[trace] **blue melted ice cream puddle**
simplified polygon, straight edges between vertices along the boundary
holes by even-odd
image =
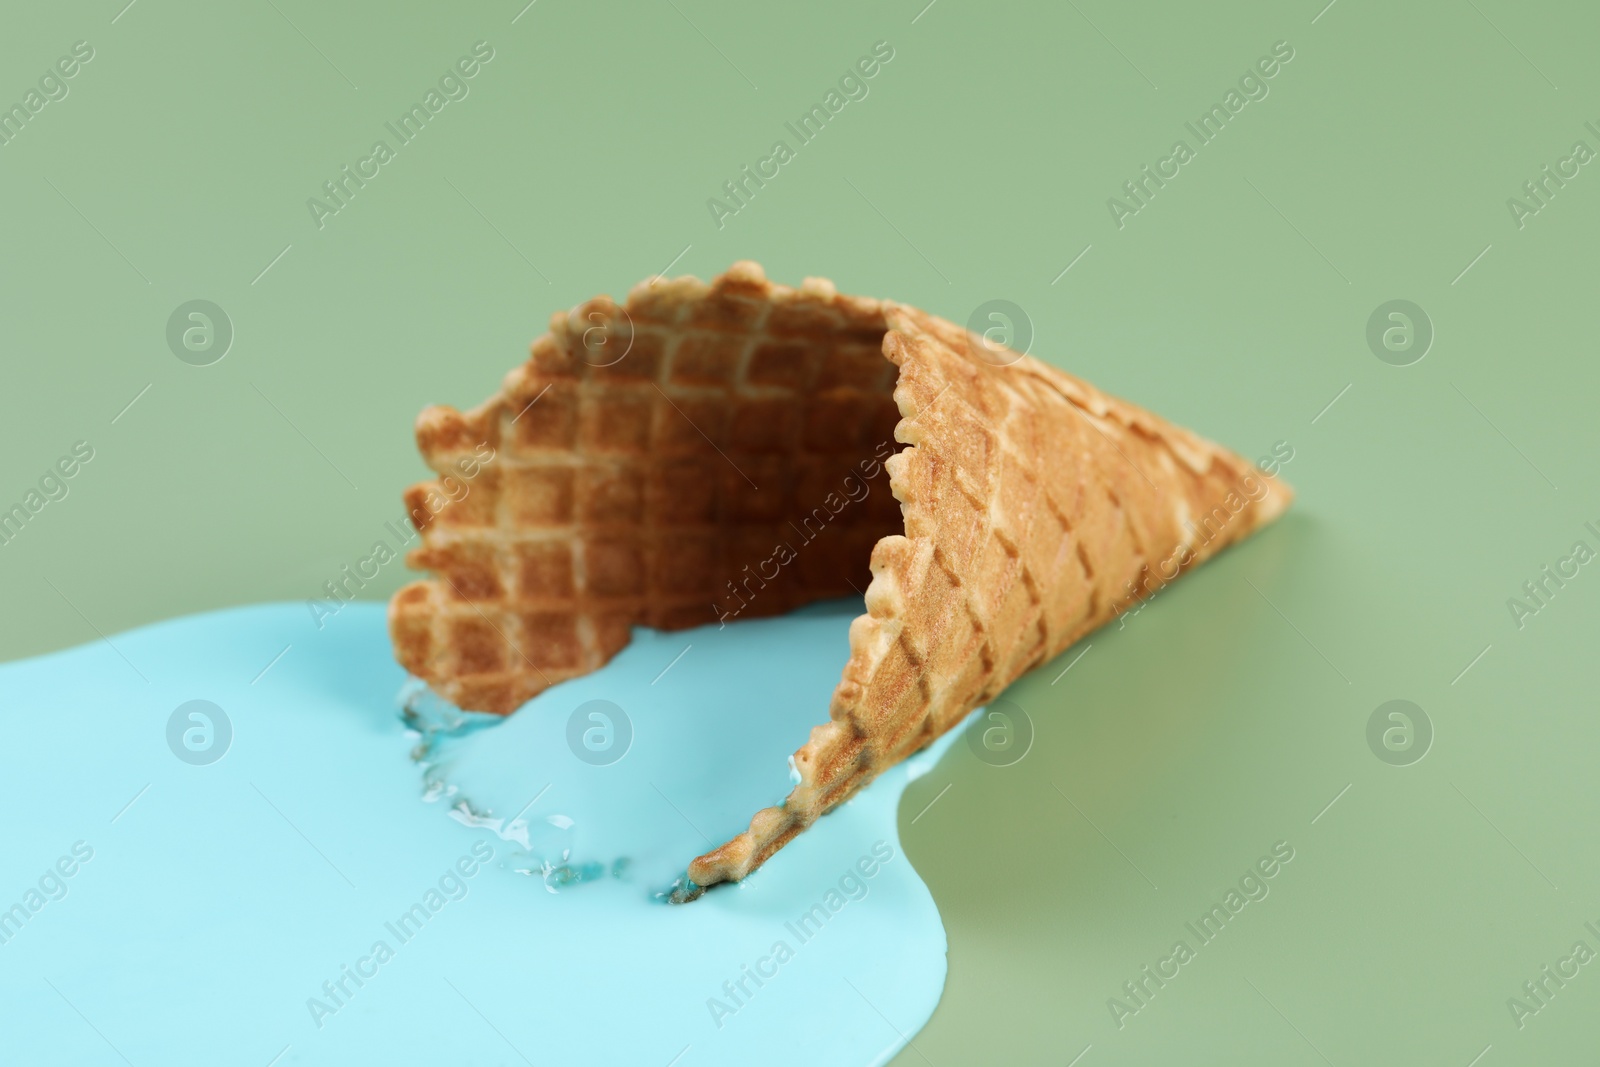
[[[679,908],[661,902],[689,859],[743,830],[756,809],[782,801],[793,781],[788,757],[824,718],[859,602],[816,605],[788,616],[666,634],[645,630],[600,672],[553,687],[505,720],[459,712],[414,685],[393,662],[382,605],[352,604],[318,630],[301,605],[257,606],[172,620],[57,654],[0,666],[3,721],[14,758],[0,789],[11,815],[0,865],[0,979],[8,1052],[17,1062],[342,1064],[385,1063],[884,1063],[928,1020],[946,974],[944,929],[928,892],[900,850],[895,814],[906,783],[930,769],[957,732],[897,767],[793,841],[751,877]]]
[[[670,633],[636,628],[631,643],[604,669],[545,691],[508,718],[459,712],[414,681],[401,697],[407,720],[421,739],[414,754],[424,766],[427,799],[446,801],[457,821],[489,830],[516,847],[522,873],[539,876],[549,891],[603,876],[637,880],[664,900],[681,881],[687,860],[742,832],[757,809],[781,802],[799,777],[789,756],[825,717],[827,701],[848,654],[848,623],[864,610],[859,600],[816,604],[784,617]]]

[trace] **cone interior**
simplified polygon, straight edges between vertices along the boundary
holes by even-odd
[[[418,419],[418,446],[439,478],[407,490],[407,506],[425,539],[406,562],[437,575],[396,595],[392,626],[400,662],[461,708],[508,714],[550,684],[598,669],[625,645],[635,624],[670,630],[782,613],[815,600],[864,594],[873,544],[903,527],[883,463],[896,449],[895,367],[883,356],[884,316],[870,301],[843,304],[819,284],[784,306],[768,302],[764,287],[724,278],[716,291],[685,301],[682,283],[664,282],[635,292],[625,311],[604,297],[552,319],[551,332],[534,344],[530,361],[508,375],[500,394],[471,412],[431,407]],[[489,448],[495,458],[466,476]]]
[[[708,285],[692,277],[639,284],[622,307],[603,297],[558,316],[496,395],[470,412],[430,407],[417,420],[418,447],[438,478],[407,490],[406,501],[424,542],[407,560],[437,577],[403,587],[390,604],[390,629],[399,662],[459,707],[507,714],[549,685],[599,668],[628,642],[631,625],[671,629],[779,613],[818,599],[864,592],[866,612],[850,625],[850,655],[824,717],[792,759],[802,779],[782,804],[756,812],[747,830],[690,863],[680,900],[715,882],[741,879],[829,809],[1129,604],[1283,513],[1293,494],[1242,457],[1034,359],[984,350],[966,330],[906,305],[841,295],[819,278],[794,289],[769,283],[756,263],[740,262]]]

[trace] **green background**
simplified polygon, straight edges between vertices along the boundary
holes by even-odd
[[[1034,354],[1253,457],[1287,441],[1297,505],[1281,523],[1164,593],[1142,613],[1012,687],[1036,734],[1020,763],[992,768],[961,745],[906,795],[900,828],[950,933],[950,978],[938,1012],[896,1063],[1548,1064],[1578,1062],[1600,1039],[1600,965],[1588,965],[1519,1029],[1506,1002],[1600,923],[1593,654],[1600,567],[1586,566],[1519,630],[1505,602],[1600,523],[1593,426],[1597,187],[1586,166],[1519,230],[1505,202],[1600,122],[1593,5],[1304,3],[983,5],[957,0],[766,6],[691,0],[322,6],[299,0],[214,4],[111,0],[16,7],[0,37],[0,102],[16,101],[77,40],[96,55],[1,153],[0,502],[14,503],[79,439],[96,455],[0,555],[0,656],[18,658],[175,615],[248,602],[307,599],[369,548],[421,473],[410,425],[425,403],[472,404],[489,394],[554,312],[664,270],[710,277],[738,258],[756,258],[778,282],[830,276],[843,291],[901,299],[962,323],[987,299],[1014,301],[1031,321]],[[480,39],[496,51],[469,88],[319,231],[305,203]],[[880,39],[896,52],[869,87],[720,230],[705,205]],[[1296,854],[1252,903],[1119,1030],[1106,1004],[1278,840]],[[1295,58],[1120,230],[1106,204],[1281,39]],[[227,357],[206,368],[180,362],[164,340],[168,315],[191,298],[217,302],[236,330]],[[1419,303],[1437,332],[1425,359],[1402,368],[1379,361],[1365,340],[1369,314],[1396,297]],[[1367,746],[1368,716],[1392,698],[1419,704],[1436,734],[1424,760],[1393,767]],[[383,598],[406,577],[393,563],[367,592]]]

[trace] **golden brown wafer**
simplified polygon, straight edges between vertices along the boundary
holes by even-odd
[[[839,295],[829,281],[809,278],[797,289],[769,283],[758,265],[741,261],[708,285],[692,277],[642,282],[620,306],[604,296],[559,315],[494,397],[469,412],[430,407],[417,419],[418,448],[439,477],[405,494],[423,542],[406,560],[436,577],[405,586],[390,602],[390,627],[398,661],[457,707],[507,714],[550,685],[598,669],[627,643],[632,625],[674,629],[785,612],[807,602],[864,591],[867,611],[850,625],[850,656],[824,722],[793,758],[802,779],[782,805],[757,812],[746,831],[689,864],[684,899],[717,882],[741,879],[822,814],[1132,602],[1284,512],[1292,493],[1239,456],[1034,359],[991,346],[960,327],[903,304]]]

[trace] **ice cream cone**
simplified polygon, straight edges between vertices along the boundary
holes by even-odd
[[[864,591],[867,612],[850,625],[850,656],[824,721],[793,757],[801,780],[782,805],[757,811],[747,830],[690,863],[678,899],[746,874],[873,777],[938,737],[1013,681],[1194,565],[1280,515],[1292,494],[1241,457],[1055,369],[904,304],[839,295],[827,280],[807,279],[798,290],[769,283],[757,264],[741,261],[708,285],[692,278],[646,280],[619,306],[604,296],[558,316],[495,396],[469,412],[430,407],[417,420],[418,447],[439,478],[408,489],[406,501],[423,540],[407,562],[437,576],[400,589],[389,607],[398,661],[458,707],[507,714],[553,683],[598,669],[627,643],[632,625],[674,629],[784,612],[807,602]]]

